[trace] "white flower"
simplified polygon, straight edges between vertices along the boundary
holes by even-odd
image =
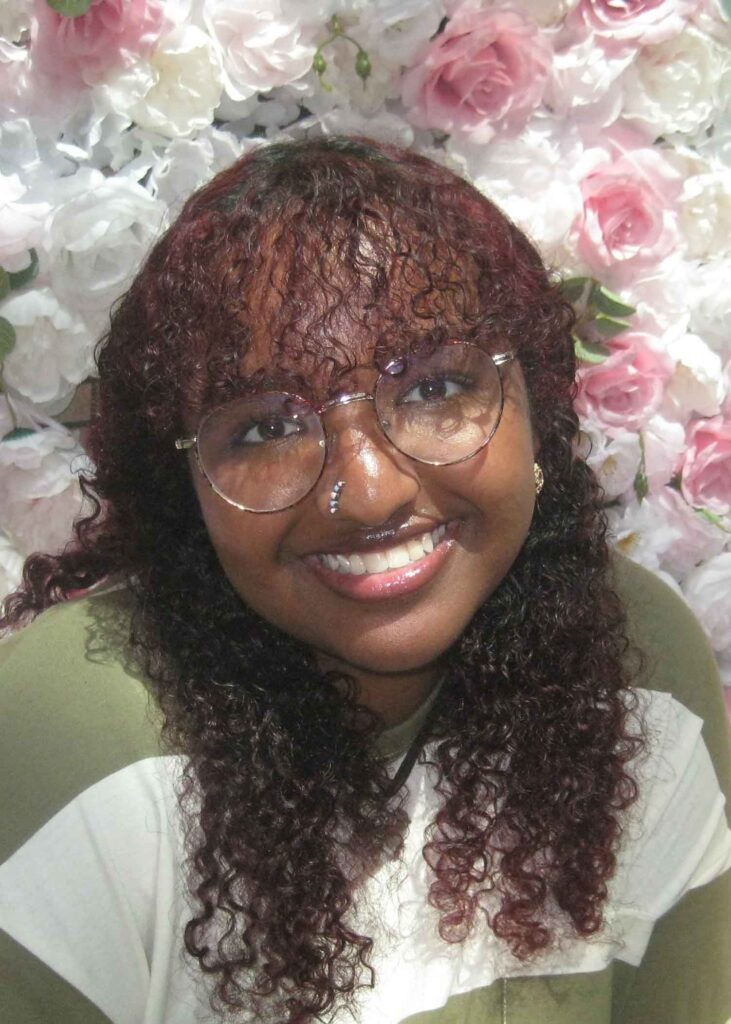
[[[58,412],[68,404],[77,385],[94,371],[93,351],[95,339],[84,322],[60,305],[56,297],[48,287],[12,294],[0,309],[1,314],[13,324],[16,330],[16,345],[3,362],[3,377],[7,385],[51,413]]]
[[[9,594],[18,588],[21,581],[24,558],[13,546],[8,538],[0,530],[0,603]]]
[[[554,131],[546,119],[534,119],[517,138],[496,139],[488,146],[475,145],[453,135],[447,142],[447,151],[479,190],[499,206],[541,249],[544,255],[549,254],[567,240],[573,223],[583,207],[581,190],[571,175],[571,154],[578,144],[575,140],[562,140],[560,131]]]
[[[68,185],[71,197],[54,211],[46,224],[44,246],[48,254],[53,290],[70,310],[81,311],[94,331],[103,327],[111,304],[125,291],[158,232],[164,210],[163,205],[136,183],[119,176],[106,178],[98,172],[82,168]]]
[[[723,549],[727,535],[689,506],[674,488],[663,487],[640,502],[632,500],[623,508],[608,508],[607,513],[611,542],[622,553],[655,572],[665,571],[681,579],[706,560],[719,554]]]
[[[689,257],[702,259],[731,252],[731,167],[720,168],[696,174],[686,179],[681,199],[680,223],[686,239]]]
[[[10,261],[14,259],[22,266],[28,263],[28,250],[38,245],[44,219],[51,208],[49,202],[33,202],[26,187],[16,173],[8,176],[0,175],[0,265],[8,269],[17,269]]]
[[[561,117],[571,115],[588,121],[596,128],[612,124],[622,110],[622,93],[616,83],[631,61],[631,55],[623,51],[609,54],[598,44],[592,34],[577,42],[573,37],[563,45],[558,45],[554,53],[552,71],[545,98],[556,116]]]
[[[661,560],[680,535],[679,529],[669,522],[663,509],[651,496],[640,502],[633,500],[623,508],[609,508],[606,513],[609,529],[609,540],[619,551],[650,570],[657,571],[661,566]]]
[[[619,289],[620,295],[637,310],[631,321],[633,328],[663,337],[666,343],[669,338],[679,336],[687,331],[689,322],[688,295],[689,265],[676,253],[661,262],[655,267],[640,270],[625,287]]]
[[[671,341],[667,347],[667,352],[676,362],[675,371],[666,388],[661,411],[679,421],[687,422],[694,413],[704,416],[712,416],[718,413],[725,393],[721,359],[701,338],[694,334],[686,334]]]
[[[694,266],[689,266],[684,289],[685,299],[690,311],[690,329],[704,339],[708,345],[721,355],[731,354],[731,290],[728,285],[731,280],[731,258],[725,257]]]
[[[708,35],[688,27],[683,33],[656,45],[643,48],[637,59],[628,69],[623,78],[625,116],[645,122],[655,135],[693,131],[710,122],[715,109],[720,103],[725,78],[731,70],[731,56]]]
[[[223,68],[223,80],[227,94],[234,100],[245,100],[257,93],[281,86],[300,78],[310,70],[315,51],[314,36],[320,25],[306,25],[301,11],[296,15],[286,13],[280,0],[270,0],[265,5],[259,0],[204,0],[203,16],[206,27],[214,44]]]
[[[171,137],[187,136],[210,125],[223,90],[223,75],[219,57],[211,39],[204,31],[192,25],[182,25],[175,28],[162,39],[147,63],[139,62],[107,83],[98,91],[105,96],[109,108],[127,116],[141,126]]]
[[[0,0],[0,38],[12,43],[19,41],[23,33],[30,29],[32,14],[32,4],[27,0]]]
[[[649,419],[642,431],[644,450],[644,469],[650,491],[653,492],[663,488],[670,480],[685,446],[685,430],[683,424],[666,420],[659,412]]]
[[[710,640],[711,645],[716,651],[728,654],[731,647],[731,602],[728,597],[731,592],[731,552],[723,552],[697,568],[686,579],[683,588],[686,599],[693,609]]]
[[[374,64],[385,63],[397,69],[411,64],[422,47],[437,31],[445,12],[442,0],[360,0],[356,4],[351,4],[352,16],[346,7],[341,18],[348,31],[370,55]]]
[[[526,14],[543,27],[556,26],[578,4],[580,0],[522,0],[521,8]]]
[[[3,440],[0,444],[0,522],[3,530],[16,550],[25,556],[37,551],[58,552],[70,540],[72,523],[82,508],[82,497],[76,474],[86,461],[81,448],[70,433],[57,426],[42,429],[14,440]]]
[[[171,141],[152,168],[149,185],[153,194],[163,202],[178,208],[181,202],[216,173],[232,163],[244,153],[244,148],[233,134],[211,127],[198,134],[195,140],[179,139]]]
[[[583,421],[581,428],[581,441],[577,450],[593,470],[605,493],[605,497],[610,500],[631,490],[640,464],[640,447],[638,434],[619,429],[611,439],[590,421]]]

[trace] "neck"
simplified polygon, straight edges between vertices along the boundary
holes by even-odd
[[[358,687],[358,701],[379,715],[387,727],[395,726],[408,718],[423,704],[442,678],[444,667],[442,661],[412,671],[393,673],[381,673],[365,670],[341,661],[326,654],[318,654],[320,669],[340,671],[355,679]]]

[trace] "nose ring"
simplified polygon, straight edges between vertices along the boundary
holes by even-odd
[[[332,515],[337,514],[341,493],[345,485],[345,480],[338,480],[333,487],[329,499],[328,509],[330,514]]]

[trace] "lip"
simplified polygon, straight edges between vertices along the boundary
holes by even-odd
[[[380,573],[357,575],[340,573],[325,566],[317,555],[307,555],[304,561],[309,570],[332,591],[357,600],[366,601],[380,601],[412,593],[425,586],[439,573],[455,547],[459,523],[453,520],[446,524],[445,534],[434,550],[416,562]]]

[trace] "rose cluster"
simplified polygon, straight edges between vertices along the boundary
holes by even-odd
[[[731,681],[731,217],[731,28],[721,0],[332,0],[52,0],[0,0],[0,437],[0,593],[16,585],[23,555],[62,545],[81,502],[75,478],[82,456],[75,434],[58,423],[80,383],[94,375],[94,343],[148,247],[187,194],[259,140],[309,133],[356,132],[412,146],[466,175],[530,235],[577,303],[578,408],[583,428],[579,446],[603,484],[615,545],[666,579],[692,606],[708,633],[727,685]]]

